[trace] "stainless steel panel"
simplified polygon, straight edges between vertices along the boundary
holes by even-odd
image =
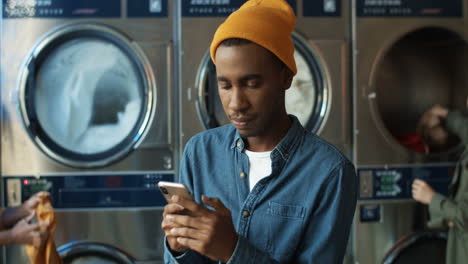
[[[304,2],[309,0],[297,0],[297,10],[296,31],[303,34],[308,35],[313,34],[313,39],[320,40],[339,40],[347,42],[350,40],[351,34],[350,18],[351,16],[351,1],[347,0],[341,0],[341,17],[303,17],[303,2]]]
[[[217,28],[224,20],[224,18],[181,18],[181,33],[182,37],[181,48],[181,93],[180,91],[181,101],[180,105],[181,109],[181,148],[183,148],[189,139],[194,135],[205,129],[198,114],[196,106],[197,94],[196,88],[198,70],[200,67],[204,57],[207,53],[213,36]]]
[[[16,46],[15,52],[3,53],[3,65],[8,65],[2,73],[4,80],[3,98],[2,143],[2,152],[8,154],[9,160],[3,159],[3,168],[2,174],[18,174],[42,172],[52,172],[57,170],[69,170],[56,162],[51,162],[49,158],[39,151],[27,134],[21,121],[18,98],[18,73],[21,69],[21,58],[25,58],[35,43],[33,38],[23,40],[21,47],[17,47],[14,41],[18,37],[14,29],[21,26],[22,30],[26,27],[28,31],[36,33],[38,28],[43,28],[35,23],[25,25],[16,21],[6,20],[5,25],[9,30],[4,35],[5,47],[4,51],[13,49],[13,45]],[[164,168],[164,159],[174,159],[172,146],[175,142],[172,137],[174,121],[171,115],[173,106],[168,99],[172,94],[172,48],[170,40],[161,40],[157,41],[144,41],[135,43],[143,50],[153,68],[146,70],[155,72],[157,95],[156,109],[147,136],[132,154],[120,162],[104,170],[133,169],[137,167],[142,170],[173,169],[173,168]],[[155,152],[152,156],[157,160],[147,163],[141,163],[145,160],[144,156],[151,151]]]
[[[468,41],[468,32],[465,26],[467,5],[464,4],[464,18],[410,17],[357,17],[353,14],[354,45],[353,56],[354,75],[353,80],[354,113],[353,159],[357,167],[420,166],[457,160],[458,150],[434,155],[425,155],[411,151],[400,145],[392,135],[390,130],[397,132],[413,132],[420,115],[433,104],[442,103],[461,110],[466,109],[466,100],[468,89],[466,77]],[[416,231],[425,230],[427,219],[427,209],[421,204],[414,201],[377,201],[359,202],[352,231],[354,263],[367,264],[381,263],[386,253],[399,239]],[[447,43],[452,39],[441,37],[439,42],[429,42],[435,34],[426,34],[427,39],[415,38],[399,42],[405,35],[426,28],[436,28],[449,31],[461,37],[459,42]],[[380,222],[360,222],[359,206],[367,204],[381,205],[382,214]],[[371,184],[365,174],[361,176],[361,193],[367,193]]]
[[[175,89],[174,30],[174,6],[176,1],[168,1],[168,18],[126,18],[125,11],[127,1],[121,1],[123,17],[119,18],[54,19],[46,18],[20,18],[0,20],[2,33],[1,50],[1,93],[0,168],[1,175],[33,175],[71,173],[125,172],[154,171],[175,172],[178,157],[177,106],[178,101],[173,97],[178,93]],[[123,159],[109,166],[92,169],[78,169],[64,166],[50,159],[35,146],[25,130],[21,118],[18,92],[21,67],[35,44],[48,32],[59,26],[75,23],[99,23],[109,26],[126,35],[139,47],[148,60],[150,66],[145,71],[154,73],[157,90],[156,107],[148,132],[141,143]],[[55,233],[56,245],[60,246],[74,240],[92,240],[105,243],[122,248],[138,260],[138,263],[162,263],[162,253],[161,208],[121,208],[97,210],[90,209],[78,210],[58,210],[57,215],[58,226]],[[21,246],[8,246],[6,250],[5,258],[2,263],[27,263]]]
[[[350,95],[351,93],[348,78],[349,73],[348,64],[350,63],[349,54],[349,43],[341,41],[327,40],[309,40],[310,45],[319,55],[319,57],[323,63],[323,69],[328,79],[330,91],[329,111],[322,127],[317,134],[334,145],[350,158],[351,152],[351,128]]]
[[[397,56],[385,57],[394,45],[407,34],[426,27],[437,27],[458,34],[464,41],[468,41],[466,29],[463,27],[460,19],[394,19],[389,20],[373,18],[357,19],[356,52],[356,85],[354,94],[355,98],[354,110],[357,117],[355,121],[355,160],[358,166],[365,165],[400,164],[455,160],[456,156],[448,154],[435,157],[428,155],[422,155],[408,150],[402,146],[394,139],[383,120],[381,113],[384,112],[389,123],[392,115],[399,121],[414,128],[417,117],[431,105],[437,103],[445,103],[461,110],[467,106],[465,102],[468,91],[466,84],[466,74],[461,73],[466,67],[466,59],[462,62],[458,54],[463,58],[466,54],[468,43],[463,46],[447,44],[445,52],[452,54],[444,58],[433,52],[435,48],[412,46],[397,48]],[[401,105],[402,112],[392,113],[390,109],[395,109],[396,105]],[[378,89],[377,84],[385,86]],[[378,74],[381,69],[383,74]]]
[[[354,232],[356,249],[355,256],[356,263],[381,263],[388,250],[401,238],[412,233],[416,230],[421,230],[424,226],[425,216],[423,206],[415,202],[397,202],[381,204],[382,213],[380,222],[364,223],[360,222],[359,217],[359,211],[356,212],[355,219],[355,228]],[[364,205],[366,203],[358,203],[358,210],[360,205]]]
[[[99,242],[112,245],[122,249],[140,262],[156,263],[157,261],[162,263],[164,242],[164,235],[160,227],[162,219],[162,210],[153,208],[146,209],[129,209],[121,210],[117,209],[89,210],[76,211],[68,210],[59,210],[56,212],[57,222],[57,227],[54,238],[57,248],[72,241],[78,241],[82,240]],[[8,246],[6,249],[6,257],[9,263],[28,263],[28,258],[24,246]]]

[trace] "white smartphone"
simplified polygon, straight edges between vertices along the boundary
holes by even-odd
[[[177,195],[185,199],[193,200],[193,196],[185,185],[180,183],[168,182],[164,181],[160,181],[158,184],[159,189],[164,197],[169,202],[173,195]]]

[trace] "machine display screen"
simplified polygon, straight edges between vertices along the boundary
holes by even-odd
[[[81,0],[27,0],[3,0],[3,17],[8,18],[37,17],[46,18],[52,18],[63,17],[70,18],[99,17],[107,18],[114,17],[121,17],[121,4],[122,0],[101,0],[97,1]],[[143,0],[138,1],[127,0],[127,17],[168,17],[168,0]]]
[[[400,167],[376,168],[358,168],[359,186],[359,200],[366,200],[399,199],[412,199],[411,186],[415,179],[421,179],[425,181],[437,192],[446,195],[448,194],[448,188],[452,178],[455,168],[455,164],[446,164],[448,165],[428,166]]]
[[[156,185],[160,181],[174,181],[174,174],[149,173],[144,174],[86,175],[66,175],[42,176],[39,178],[28,176],[3,177],[4,185],[4,206],[19,206],[34,194],[40,191],[47,191],[51,193],[53,204],[55,208],[98,208],[121,207],[147,207],[164,206],[166,202]]]
[[[38,17],[66,17],[70,18],[95,17],[121,17],[121,0],[101,0],[97,1],[77,0],[70,1],[58,0],[31,0],[27,1],[21,0],[3,0],[3,14],[4,18]]]
[[[246,2],[246,0],[193,0],[189,1],[182,1],[182,17],[226,17],[228,16]],[[296,0],[286,0],[295,12],[296,10]]]
[[[462,17],[462,13],[463,9],[462,0],[433,0],[429,1],[425,0],[357,0],[357,4],[356,8],[357,12],[357,16],[362,17]]]

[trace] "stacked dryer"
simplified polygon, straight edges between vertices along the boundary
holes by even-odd
[[[296,51],[295,56],[298,69],[298,73],[294,78],[292,86],[286,94],[286,106],[288,113],[295,114],[306,128],[318,134],[336,145],[345,153],[349,155],[351,151],[351,143],[350,129],[351,125],[350,100],[348,89],[350,59],[348,50],[350,43],[348,7],[349,1],[328,0],[324,1],[303,1],[289,0],[288,2],[295,11],[297,16],[297,26],[293,35]],[[209,46],[216,29],[229,14],[241,6],[246,0],[232,0],[211,4],[215,1],[182,1],[181,34],[182,43],[181,76],[181,148],[194,135],[204,130],[229,123],[225,116],[218,94],[215,69],[209,57]]]
[[[387,254],[386,263],[436,263],[424,261],[425,257],[430,261],[443,260],[444,248],[443,237],[426,232],[425,225],[427,213],[425,207],[411,200],[411,184],[415,178],[422,178],[440,192],[446,193],[455,163],[463,147],[456,139],[435,152],[427,152],[416,132],[416,126],[422,114],[434,104],[444,105],[453,110],[467,110],[468,76],[466,72],[468,60],[468,31],[466,27],[466,1],[459,0],[447,1],[442,0],[430,1],[396,0],[383,1],[375,0],[355,0],[355,53],[354,57],[356,74],[354,96],[354,148],[353,157],[358,170],[360,182],[359,202],[355,222],[354,242],[356,263],[381,263]],[[402,246],[422,250],[418,253],[402,250]],[[400,239],[411,243],[400,243],[395,247],[395,243]]]
[[[1,172],[3,187],[3,206],[18,206],[38,190],[50,191],[57,213],[56,243],[66,263],[133,263],[134,259],[156,264],[162,259],[161,207],[166,203],[156,187],[158,180],[174,180],[178,145],[173,136],[177,123],[173,115],[177,102],[174,98],[174,40],[173,27],[174,1],[160,0],[127,1],[123,0],[88,1],[82,0],[25,1],[3,0],[3,10],[1,78]],[[2,263],[27,263],[24,250],[20,246],[8,246]]]

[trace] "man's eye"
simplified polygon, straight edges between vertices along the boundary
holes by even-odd
[[[223,83],[218,83],[218,87],[221,89],[229,89],[231,87],[229,83],[221,82]]]
[[[256,81],[248,81],[247,84],[248,87],[258,87],[258,82]]]

